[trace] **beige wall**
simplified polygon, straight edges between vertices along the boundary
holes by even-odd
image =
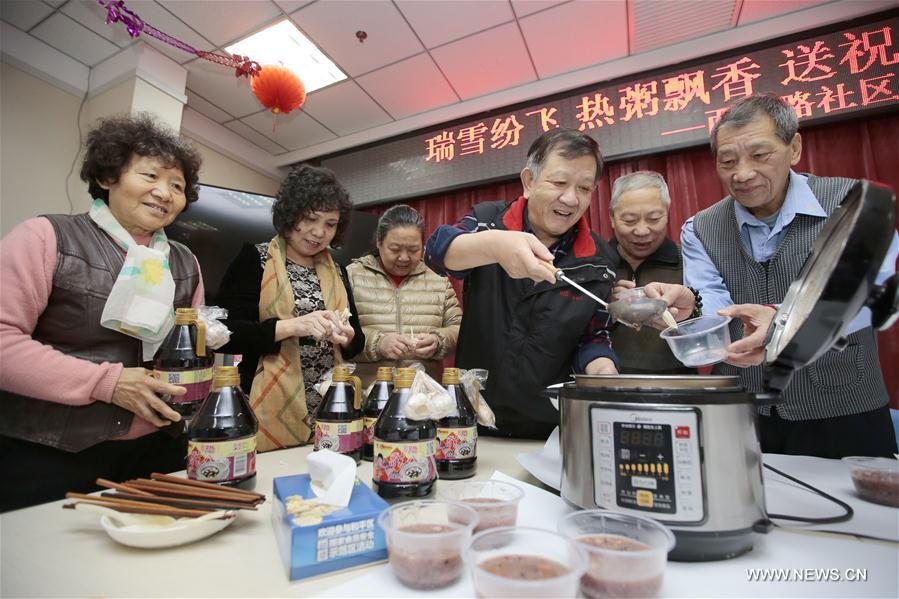
[[[266,195],[275,195],[281,182],[268,177],[239,163],[194,139],[188,138],[194,146],[202,155],[203,161],[200,173],[200,183]]]
[[[66,196],[66,177],[79,151],[79,137],[76,119],[81,98],[62,91],[6,63],[2,63],[0,73],[0,232],[4,235],[16,225],[28,218],[47,213],[68,213],[72,210]],[[78,179],[78,163],[69,181],[69,190],[75,213],[84,211],[90,206],[86,186]]]
[[[54,213],[77,213],[86,211],[90,204],[87,187],[79,178],[80,162],[80,140],[76,121],[81,98],[63,91],[6,63],[0,63],[0,235],[4,235],[24,220],[41,214]],[[200,176],[201,183],[274,196],[280,182],[263,175],[192,139],[204,160]],[[123,83],[89,100],[82,111],[82,132],[86,132],[97,117],[107,114],[106,106],[123,106],[123,100],[135,92],[132,81]],[[67,183],[67,176],[74,161],[75,165]],[[66,197],[67,184],[71,202]]]

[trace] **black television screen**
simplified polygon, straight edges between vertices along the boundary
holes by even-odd
[[[269,241],[275,234],[271,218],[271,207],[275,197],[207,185],[200,185],[199,201],[191,204],[165,231],[169,237],[188,246],[196,256],[202,269],[207,303],[212,303],[223,275],[243,243],[257,243]],[[377,219],[375,215],[353,210],[344,246],[334,251],[335,260],[345,265],[370,250]]]

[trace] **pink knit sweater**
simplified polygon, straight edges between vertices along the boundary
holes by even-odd
[[[32,338],[38,319],[48,305],[57,259],[57,246],[53,227],[48,219],[37,217],[28,220],[15,227],[0,243],[0,388],[38,399],[72,405],[85,405],[95,401],[111,402],[113,391],[123,368],[121,363],[94,363],[65,354]],[[153,425],[135,414],[129,431],[119,439],[137,438],[157,430]],[[204,304],[204,289],[201,277],[192,300],[193,307]],[[143,245],[150,243],[147,237],[134,240]]]

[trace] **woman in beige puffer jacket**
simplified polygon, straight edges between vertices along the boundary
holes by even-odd
[[[440,381],[442,359],[455,350],[462,313],[456,294],[448,279],[437,275],[422,262],[424,226],[422,216],[408,205],[397,205],[386,211],[379,219],[376,232],[376,250],[371,254],[355,260],[347,269],[366,343],[364,350],[351,360],[357,363],[356,374],[361,377],[365,387],[372,381],[379,366],[401,367],[416,361],[423,363],[430,375]]]

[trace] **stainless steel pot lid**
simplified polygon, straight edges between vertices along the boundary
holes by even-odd
[[[718,390],[725,389],[742,390],[738,376],[715,375],[711,376],[689,375],[599,375],[577,374],[574,376],[576,386],[580,388],[623,389],[649,389],[653,390],[678,389],[711,389]]]
[[[896,229],[895,195],[889,188],[866,181],[859,181],[849,192],[841,204],[828,219],[814,243],[810,254],[798,277],[791,285],[775,317],[766,346],[766,384],[769,389],[783,390],[788,384],[794,371],[810,363],[834,346],[845,327],[869,300],[879,268],[884,259]]]

